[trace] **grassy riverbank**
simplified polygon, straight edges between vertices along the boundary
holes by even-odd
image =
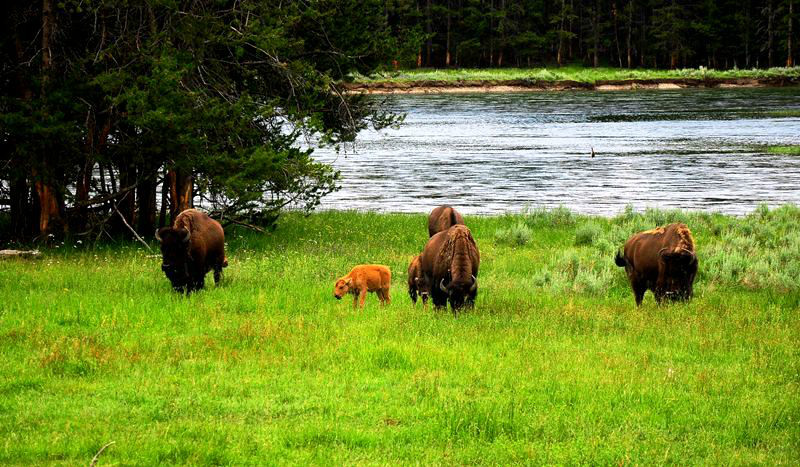
[[[800,67],[785,68],[721,70],[707,69],[687,69],[667,70],[645,69],[628,69],[604,67],[594,68],[567,66],[568,67],[536,68],[455,69],[414,69],[383,73],[372,76],[359,76],[354,80],[358,83],[391,82],[407,83],[422,81],[464,81],[495,80],[499,81],[520,80],[558,81],[567,80],[590,84],[600,81],[634,80],[685,79],[766,79],[781,78],[800,79]]]
[[[426,242],[425,216],[332,212],[286,216],[272,235],[230,231],[225,284],[185,298],[172,293],[156,258],[133,243],[86,251],[69,245],[45,252],[43,260],[0,262],[0,465],[86,465],[101,445],[114,440],[97,465],[752,465],[795,465],[800,447],[800,231],[800,208],[789,206],[774,210],[760,209],[745,218],[678,212],[623,213],[614,219],[578,217],[564,210],[498,217],[466,217],[483,254],[477,309],[459,316],[412,307],[404,286],[407,262]],[[700,264],[695,300],[688,304],[656,308],[651,294],[637,311],[622,270],[613,265],[613,252],[632,232],[677,220],[686,221],[696,234]],[[392,305],[382,310],[370,294],[365,311],[353,312],[350,300],[338,302],[332,296],[333,281],[354,263],[383,262],[393,269]]]

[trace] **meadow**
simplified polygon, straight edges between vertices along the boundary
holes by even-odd
[[[485,80],[519,80],[523,79],[549,81],[569,80],[592,84],[601,80],[624,80],[635,79],[644,80],[667,79],[734,79],[738,78],[751,79],[785,78],[794,79],[800,78],[800,67],[778,67],[766,69],[739,69],[721,70],[702,68],[691,68],[671,70],[653,69],[629,69],[609,67],[590,68],[579,66],[555,67],[525,68],[503,68],[481,69],[466,68],[436,69],[424,68],[382,72],[369,76],[357,75],[353,77],[356,82],[391,82]]]
[[[564,209],[494,217],[466,216],[482,255],[476,308],[460,315],[412,305],[405,286],[407,263],[427,241],[426,216],[330,211],[310,215],[286,214],[271,234],[231,229],[226,232],[229,264],[220,288],[208,277],[206,289],[187,298],[173,292],[159,268],[160,258],[137,243],[119,242],[90,247],[69,242],[44,251],[41,260],[7,260],[0,265],[0,465],[87,465],[102,445],[115,441],[100,457],[97,466],[319,465],[562,465],[788,466],[800,463],[800,207],[785,206],[771,210],[763,206],[745,217],[675,211],[625,211],[613,218],[579,216]],[[622,269],[614,266],[613,254],[631,233],[675,221],[685,221],[695,233],[700,269],[691,303],[657,307],[650,292],[637,310]],[[387,263],[393,270],[392,304],[382,309],[372,293],[364,310],[352,310],[352,300],[334,300],[333,281],[358,263]]]

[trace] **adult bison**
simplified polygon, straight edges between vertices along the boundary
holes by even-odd
[[[657,303],[661,304],[665,299],[672,301],[680,300],[685,301],[691,299],[693,284],[698,268],[698,260],[696,255],[693,237],[688,227],[680,222],[635,234],[624,244],[624,254],[617,253],[615,262],[619,267],[624,267],[631,284],[635,296],[636,306],[640,305],[646,290],[650,289],[654,294]]]
[[[421,256],[421,269],[426,282],[430,287],[431,299],[436,307],[445,307],[449,301],[454,313],[464,305],[473,306],[477,294],[478,284],[477,280],[480,258],[478,249],[469,229],[463,225],[456,225],[446,230],[438,233],[431,237],[425,247]]]
[[[429,295],[429,287],[422,272],[421,265],[421,255],[416,255],[410,263],[408,270],[408,288],[409,294],[413,303],[416,304],[418,296],[422,297],[423,306],[426,306]]]
[[[460,213],[450,206],[444,205],[445,206],[440,206],[431,211],[428,220],[428,226],[429,238],[440,232],[445,231],[454,225],[464,225],[464,220]]]
[[[189,293],[203,288],[206,274],[213,269],[215,283],[220,283],[222,268],[227,266],[224,250],[224,232],[222,226],[206,214],[194,209],[186,209],[176,217],[172,227],[164,227],[156,231],[155,238],[160,241],[162,256],[162,269],[176,291]]]

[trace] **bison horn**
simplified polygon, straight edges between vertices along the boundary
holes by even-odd
[[[448,291],[445,285],[444,284],[444,278],[442,278],[439,285],[440,289],[444,292],[447,293]]]
[[[477,278],[473,275],[472,274],[473,283],[471,287],[470,286],[470,291],[471,293],[476,291],[477,289]]]
[[[162,240],[162,239],[160,235],[160,230],[162,229],[156,229],[155,233],[155,237],[160,243]]]
[[[191,236],[191,232],[187,229],[184,228],[183,230],[185,231],[184,238],[183,236],[182,241],[186,243],[187,242],[189,241]]]

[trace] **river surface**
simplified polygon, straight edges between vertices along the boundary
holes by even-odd
[[[775,205],[800,202],[800,156],[768,154],[765,145],[800,144],[800,88],[655,91],[490,93],[486,94],[399,95],[386,97],[391,109],[408,115],[400,128],[360,133],[356,148],[338,154],[331,149],[317,149],[316,159],[329,163],[342,172],[341,190],[324,198],[322,208],[369,210],[389,212],[426,212],[439,204],[452,204],[465,213],[491,214],[520,211],[526,207],[555,207],[561,205],[580,213],[610,215],[618,213],[630,204],[637,210],[652,207],[713,211],[744,215],[760,203]]]

